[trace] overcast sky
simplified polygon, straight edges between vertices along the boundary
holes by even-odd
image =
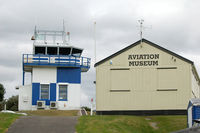
[[[93,34],[94,26],[93,24],[96,20],[97,56],[97,61],[98,61],[139,40],[138,20],[142,18],[144,21],[144,26],[151,27],[144,30],[144,38],[187,58],[194,61],[199,72],[200,69],[200,30],[199,26],[200,22],[200,0],[56,0],[58,1],[52,0],[0,0],[0,82],[6,87],[6,98],[19,93],[15,90],[15,86],[21,85],[22,79],[22,53],[32,53],[32,42],[30,39],[33,34],[34,26],[37,25],[38,29],[58,30],[62,30],[62,20],[65,19],[66,23],[66,28],[71,34],[71,44],[75,46],[84,48],[83,56],[94,58],[94,43]],[[95,71],[92,64],[90,71],[82,74],[82,91],[81,98],[82,105],[88,105],[89,100],[91,97],[95,97],[95,86],[92,84],[95,79]]]

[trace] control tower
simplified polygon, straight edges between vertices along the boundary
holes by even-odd
[[[79,48],[69,44],[70,37],[68,32],[65,31],[64,25],[62,31],[38,30],[35,26],[34,34],[31,39],[33,42],[33,54],[22,54],[23,74],[23,81],[22,86],[19,87],[19,110],[25,110],[48,109],[54,109],[63,110],[80,109],[80,100],[81,78],[81,72],[87,72],[90,67],[90,58],[82,57],[83,48]],[[25,73],[27,72],[31,73],[31,85],[25,85]]]

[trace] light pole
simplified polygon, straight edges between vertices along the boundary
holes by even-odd
[[[6,105],[7,99],[5,99],[4,110],[5,112],[6,110]]]

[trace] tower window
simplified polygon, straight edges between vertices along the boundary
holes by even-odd
[[[72,50],[72,55],[77,56],[81,56],[82,50],[74,48]]]
[[[59,55],[69,55],[71,51],[71,48],[64,48],[60,47],[59,50]]]
[[[35,47],[35,54],[45,54],[45,47]]]
[[[57,55],[57,47],[47,47],[47,54],[50,55]]]
[[[40,95],[41,93],[40,98],[43,99],[49,99],[49,84],[41,84],[40,87]]]
[[[67,97],[68,85],[59,85],[59,100],[63,101],[61,100],[66,101],[67,101]]]

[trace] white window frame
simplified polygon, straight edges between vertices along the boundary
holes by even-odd
[[[58,101],[62,101],[63,100],[59,98],[60,95],[59,90],[59,88],[60,90],[59,85],[67,85],[67,100],[65,101],[69,101],[68,95],[69,89],[69,83],[57,83],[57,89],[58,87],[57,92],[57,99]]]
[[[41,85],[49,85],[49,94],[48,99],[41,99],[44,100],[50,100],[50,84],[48,83],[40,83],[40,100],[41,98]]]

